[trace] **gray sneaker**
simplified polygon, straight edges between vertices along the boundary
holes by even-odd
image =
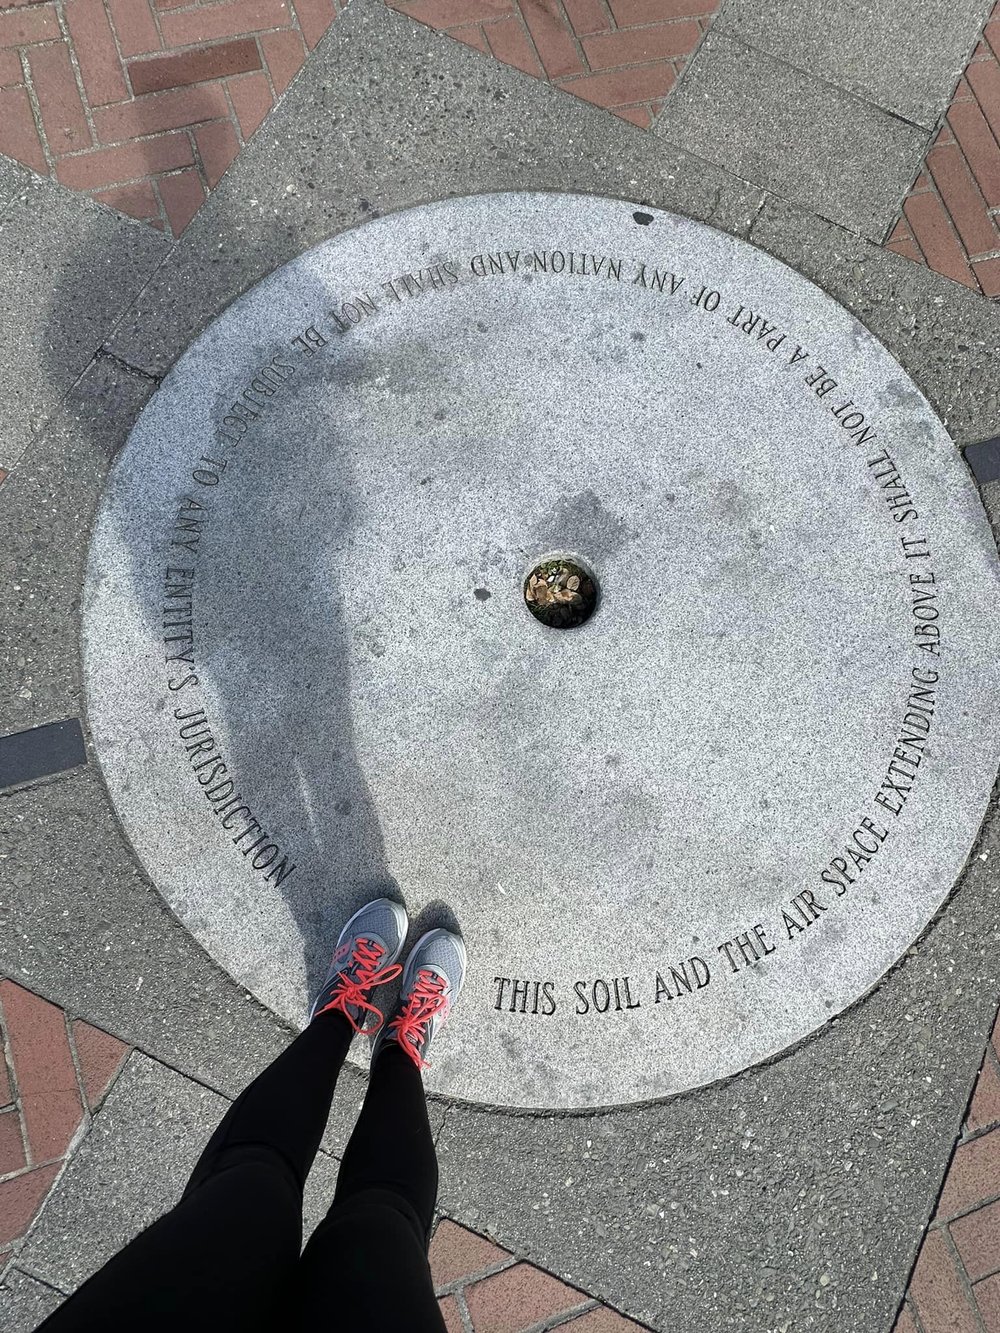
[[[399,977],[403,969],[397,961],[402,951],[408,928],[408,918],[403,906],[387,898],[380,898],[365,905],[351,917],[340,933],[328,975],[312,1007],[310,1021],[326,1011],[337,1010],[344,1014],[356,1032],[364,1031],[364,1020],[368,1014],[375,1014],[378,1021],[367,1031],[377,1031],[384,1021],[384,1014],[370,999],[373,989]]]
[[[440,928],[424,934],[412,948],[403,975],[401,993],[392,1017],[379,1032],[372,1050],[372,1063],[386,1044],[395,1041],[421,1070],[429,1065],[426,1056],[433,1037],[445,1021],[463,986],[467,962],[466,948],[461,936]]]

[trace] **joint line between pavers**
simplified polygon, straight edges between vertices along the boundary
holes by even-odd
[[[464,1275],[449,1283],[435,1287],[435,1294],[440,1297],[456,1294],[466,1287],[472,1286],[484,1280],[519,1264],[529,1262],[521,1259],[512,1254],[507,1260],[469,1274]],[[459,1222],[454,1225],[465,1225]]]
[[[964,1295],[983,1333],[990,1333],[985,1329],[983,1321],[973,1289],[960,1254],[947,1225],[942,1225],[940,1229],[945,1245],[957,1274]]]
[[[131,364],[102,345],[96,351],[84,374],[98,361],[107,361],[128,373],[159,386],[162,382],[163,376],[153,374]]]
[[[72,1293],[56,1286],[49,1278],[45,1277],[28,1267],[16,1263],[11,1266],[10,1271],[17,1272],[46,1288],[64,1299],[69,1297]]]

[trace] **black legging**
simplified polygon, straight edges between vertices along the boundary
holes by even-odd
[[[445,1333],[428,1269],[427,1248],[437,1191],[437,1165],[420,1072],[396,1043],[386,1043],[373,1067],[363,1107],[343,1157],[333,1204],[300,1256],[303,1185],[325,1129],[336,1081],[354,1033],[342,1013],[331,1011],[318,1017],[236,1100],[209,1141],[177,1206],[137,1236],[40,1326],[48,1333],[82,1330],[181,1333],[287,1329],[380,1329],[424,1333]]]

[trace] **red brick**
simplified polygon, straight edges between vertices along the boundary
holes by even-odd
[[[985,295],[992,298],[1000,295],[1000,258],[993,258],[977,261],[973,265],[973,270]]]
[[[885,248],[910,260],[923,264],[924,260],[920,250],[915,241],[911,239],[904,239],[896,242],[888,242]]]
[[[969,1112],[967,1127],[970,1132],[1000,1123],[1000,1072],[997,1067],[997,1061],[989,1049],[978,1079]],[[1000,237],[996,246],[990,248],[1000,248]]]
[[[977,103],[973,102],[953,104],[948,113],[948,119],[989,207],[1000,207],[1000,149]]]
[[[922,191],[932,188],[929,176],[925,173],[921,173],[917,178],[910,193]]]
[[[935,194],[929,192],[908,197],[904,204],[904,211],[914,235],[931,269],[938,273],[971,287],[977,285],[964,251],[941,202]]]
[[[435,1287],[439,1288],[484,1271],[510,1259],[510,1254],[494,1244],[485,1237],[444,1219],[440,1222],[435,1232],[429,1253],[432,1276]]]
[[[535,77],[543,77],[543,71],[520,17],[511,16],[485,26],[484,30],[492,54],[499,60]]]
[[[86,148],[93,142],[70,59],[68,46],[63,43],[53,43],[31,48],[27,53],[30,72],[41,116],[43,129],[51,151],[57,155]]]
[[[169,46],[180,46],[244,35],[250,32],[291,26],[292,18],[290,0],[223,0],[203,7],[182,11],[167,11],[160,16],[160,24],[164,39]]]
[[[0,47],[12,47],[47,41],[60,39],[62,35],[54,5],[44,4],[25,9],[4,12],[0,12]]]
[[[464,1294],[474,1328],[480,1333],[516,1333],[533,1324],[581,1304],[586,1298],[549,1275],[523,1262],[466,1288]]]
[[[608,31],[611,26],[605,7],[600,0],[564,0],[565,8],[570,22],[576,34],[582,36]]]
[[[573,79],[561,83],[560,87],[564,90],[606,108],[639,103],[665,96],[676,80],[672,66],[665,62],[659,64]]]
[[[444,1322],[446,1333],[464,1333],[464,1326],[460,1311],[454,1297],[449,1296],[439,1300],[439,1308]]]
[[[478,25],[472,24],[461,27],[450,29],[448,35],[453,39],[457,40],[478,50],[484,54],[489,55],[490,51],[485,37],[483,28]]]
[[[129,62],[128,69],[133,91],[136,96],[177,88],[263,68],[256,41],[248,37],[236,41],[219,43],[170,55],[153,56]]]
[[[0,1107],[4,1107],[13,1103],[13,1092],[6,1061],[1,1044],[0,1046]]]
[[[888,238],[888,244],[903,240],[912,240],[912,233],[905,219],[901,217],[895,224]]]
[[[998,60],[1000,60],[1000,20],[993,20],[987,24],[984,33],[984,37]],[[982,43],[976,53],[978,56]]]
[[[244,141],[248,140],[260,125],[273,104],[270,89],[266,75],[255,73],[236,78],[232,78],[227,81],[226,86],[235,109]]]
[[[648,129],[652,122],[652,114],[646,106],[615,109],[614,114],[644,129]]]
[[[48,174],[48,168],[43,148],[39,137],[27,91],[23,88],[12,88],[0,91],[0,152],[30,167],[41,174]]]
[[[71,188],[86,190],[100,189],[157,172],[178,168],[193,163],[193,152],[187,134],[169,133],[111,148],[101,148],[76,156],[61,159],[56,168],[56,175],[60,182]]]
[[[43,1162],[64,1155],[84,1117],[62,1010],[9,981],[0,982],[0,996],[6,1021],[10,1057],[17,1084],[30,1153],[34,1161]]]
[[[0,1177],[22,1169],[26,1164],[20,1117],[16,1110],[10,1110],[0,1116]]]
[[[93,110],[93,120],[99,139],[108,144],[162,131],[187,127],[200,122],[227,117],[230,111],[222,83],[212,83],[201,86],[183,87],[139,97],[128,103]]]
[[[205,195],[200,178],[196,170],[192,169],[172,175],[161,177],[158,182],[159,192],[174,236],[180,236],[204,201]]]
[[[220,120],[201,125],[194,129],[195,140],[203,163],[206,180],[209,188],[213,188],[238,154],[240,145],[231,122],[227,120]]]
[[[294,0],[294,10],[307,45],[310,51],[314,48],[330,26],[335,16],[333,0]]]
[[[959,147],[955,144],[933,149],[928,156],[927,162],[931,174],[966,250],[971,255],[982,255],[992,252],[1000,243],[1000,235],[986,208],[986,203],[975,184]]]
[[[0,484],[1,486],[9,474],[7,470],[0,468]]]
[[[978,1333],[977,1321],[965,1295],[959,1274],[940,1230],[934,1229],[927,1233],[911,1282],[909,1295],[926,1333]]]
[[[953,104],[956,103],[974,100],[974,95],[970,86],[964,74],[960,78],[952,99]]]
[[[51,1187],[62,1163],[39,1168],[0,1184],[0,1246],[6,1245],[22,1236],[28,1228]]]
[[[642,24],[653,24],[676,18],[692,18],[696,16],[712,14],[718,6],[719,0],[610,0],[611,9],[619,28]]]
[[[161,40],[147,0],[106,0],[122,56],[127,57],[148,53],[161,49]]]
[[[524,18],[547,75],[551,80],[583,73],[585,68],[576,43],[563,18],[557,0],[531,0],[523,6]]]
[[[518,12],[514,0],[390,0],[391,7],[416,20],[438,29],[449,29],[455,26],[488,21]]]
[[[86,96],[91,106],[97,106],[125,99],[129,94],[103,0],[72,0],[64,8]]]
[[[600,1307],[558,1326],[573,1333],[645,1333],[641,1326],[605,1307]]]
[[[1000,1128],[958,1145],[938,1205],[938,1216],[943,1218],[967,1211],[983,1202],[1000,1196]]]
[[[1000,139],[1000,64],[991,61],[971,64],[968,68],[968,78],[981,108],[995,137]]]
[[[294,30],[265,33],[260,39],[265,61],[277,94],[283,93],[304,64],[306,54],[300,34]]]
[[[628,64],[648,63],[688,54],[699,41],[701,34],[697,24],[693,22],[672,22],[630,31],[612,33],[584,39],[584,49],[591,67],[595,72]]]
[[[0,88],[24,84],[24,75],[19,53],[16,49],[5,49],[0,49]]]
[[[76,1020],[72,1025],[72,1034],[85,1093],[90,1108],[94,1109],[101,1100],[128,1053],[129,1047],[116,1038],[81,1020]],[[139,182],[137,186],[127,188],[142,191],[136,198],[136,202],[142,201],[147,204],[146,212],[134,216],[148,217],[158,212],[153,194],[148,182]],[[145,188],[150,192],[146,197]]]
[[[92,197],[108,207],[138,219],[146,221],[159,214],[160,206],[152,186],[148,180],[141,180],[132,183],[93,193]]]
[[[904,1305],[899,1314],[895,1325],[892,1333],[919,1333],[913,1317],[908,1308]]]
[[[1000,1269],[1000,1201],[978,1210],[951,1223],[949,1228],[970,1281],[974,1282]]]
[[[973,1289],[973,1294],[982,1318],[985,1333],[1000,1333],[1000,1277],[995,1277],[979,1283]]]

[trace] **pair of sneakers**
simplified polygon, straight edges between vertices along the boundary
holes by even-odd
[[[390,899],[380,898],[365,905],[350,918],[339,936],[328,975],[313,1006],[310,1021],[331,1010],[342,1012],[356,1032],[376,1035],[371,1057],[373,1063],[384,1045],[395,1041],[420,1069],[428,1066],[427,1051],[463,987],[467,959],[463,938],[442,928],[425,933],[415,944],[404,967],[397,961],[403,952],[409,924],[405,908]],[[375,991],[403,974],[401,992],[389,1020],[373,999]]]

